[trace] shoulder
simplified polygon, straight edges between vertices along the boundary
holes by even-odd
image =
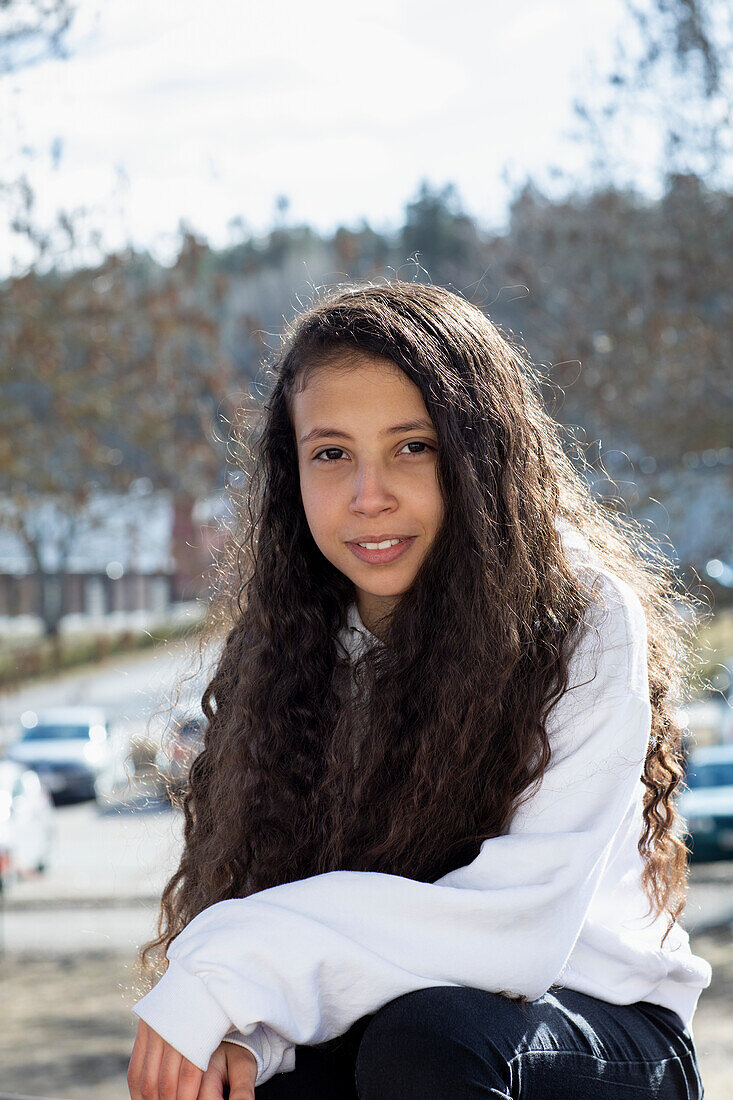
[[[566,688],[551,707],[547,717],[547,731],[555,764],[572,759],[586,762],[587,768],[606,767],[620,755],[635,765],[643,761],[647,751],[652,714],[649,690],[647,630],[644,608],[634,588],[620,576],[600,564],[583,564],[584,577],[592,591],[592,597],[569,658]]]
[[[583,693],[582,685],[590,678],[595,687],[585,692],[582,698],[623,697],[632,694],[648,700],[648,646],[646,614],[638,594],[630,583],[603,564],[579,532],[567,541],[563,535],[568,558],[590,593],[591,601],[581,624],[577,643],[571,657],[568,690]]]

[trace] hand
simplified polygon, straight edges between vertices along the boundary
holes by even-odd
[[[256,1060],[251,1052],[235,1044],[222,1042],[212,1055],[205,1073],[182,1055],[144,1022],[140,1019],[127,1074],[128,1086],[131,1100],[223,1100],[225,1083],[230,1085],[229,1100],[254,1100],[254,1086],[257,1070]]]
[[[224,1084],[229,1084],[228,1100],[255,1100],[255,1093],[254,1089],[257,1072],[257,1063],[253,1054],[247,1049],[230,1042],[222,1042],[212,1055],[201,1085],[197,1100],[224,1100]]]

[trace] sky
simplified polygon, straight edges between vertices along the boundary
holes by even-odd
[[[36,196],[36,220],[51,226],[57,210],[87,209],[86,227],[99,230],[102,249],[147,248],[164,263],[174,258],[181,219],[218,247],[234,242],[238,217],[247,233],[264,234],[275,221],[277,195],[288,196],[287,224],[308,223],[321,231],[367,222],[385,231],[402,223],[405,207],[425,177],[435,186],[453,182],[465,209],[485,226],[499,232],[506,222],[508,201],[518,182],[530,176],[548,191],[567,186],[551,173],[554,165],[580,186],[589,176],[589,149],[570,136],[579,129],[571,105],[612,62],[615,35],[632,33],[623,0],[455,0],[370,0],[370,4],[347,4],[340,0],[268,0],[267,5],[249,0],[105,0],[80,0],[67,60],[48,60],[0,79],[0,180],[26,173]],[[20,270],[31,254],[8,231],[5,211],[0,220],[0,275]],[[636,184],[653,191],[652,175],[642,160]],[[83,248],[65,262],[84,262]],[[642,152],[653,144],[647,134],[639,145]]]

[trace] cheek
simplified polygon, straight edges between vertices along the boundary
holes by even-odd
[[[313,537],[318,542],[331,534],[337,524],[338,506],[337,496],[334,492],[325,493],[310,483],[308,477],[301,477],[301,495],[304,511]]]
[[[436,474],[434,479],[424,485],[419,499],[420,503],[420,508],[425,525],[435,532],[442,522],[444,507]]]

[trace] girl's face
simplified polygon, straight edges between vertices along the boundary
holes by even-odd
[[[389,360],[352,353],[342,365],[337,362],[312,370],[305,387],[293,397],[292,407],[303,505],[312,536],[323,555],[355,584],[357,604],[362,620],[370,631],[381,616],[389,615],[400,595],[410,587],[443,519],[443,504],[437,480],[437,434],[418,388]],[[389,543],[378,549],[363,548],[359,543]]]

